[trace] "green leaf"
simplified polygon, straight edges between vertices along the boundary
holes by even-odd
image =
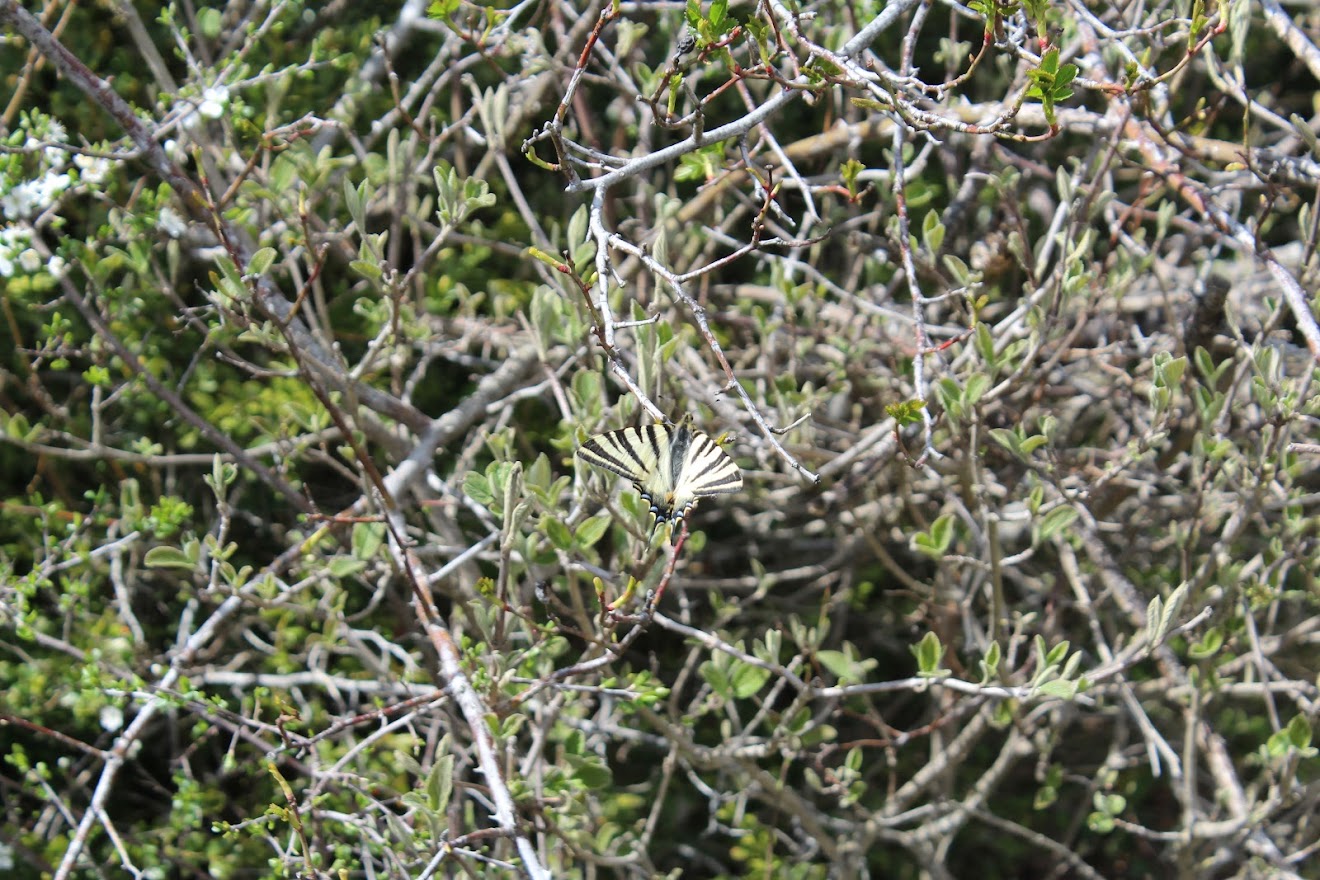
[[[552,470],[549,458],[542,452],[537,457],[531,466],[524,473],[523,482],[528,486],[545,491],[550,487],[552,476]]]
[[[607,531],[612,521],[609,516],[597,516],[586,520],[579,524],[574,534],[575,542],[578,547],[585,548],[593,546],[600,540]]]
[[[260,249],[253,254],[248,265],[247,274],[254,276],[261,276],[265,274],[277,257],[277,253],[274,248],[266,247]]]
[[[20,440],[27,440],[33,438],[40,431],[34,431],[33,427],[23,413],[7,414],[0,410],[0,419],[4,419],[4,431],[7,436]]]
[[[924,246],[933,254],[938,253],[942,246],[946,230],[940,219],[938,211],[933,210],[928,212],[923,220],[922,235]]]
[[[1046,653],[1042,662],[1042,666],[1052,666],[1056,665],[1064,659],[1070,649],[1070,640],[1063,640],[1058,643]],[[1044,640],[1038,636],[1037,639],[1037,645],[1043,648]]]
[[[566,759],[572,770],[572,777],[587,789],[592,790],[601,790],[610,786],[613,780],[609,768],[596,755],[567,755]]]
[[[464,476],[463,485],[464,493],[471,499],[484,506],[489,506],[495,498],[490,482],[485,475],[475,471],[470,471]]]
[[[1162,643],[1168,631],[1175,621],[1188,592],[1188,586],[1185,582],[1175,589],[1169,596],[1167,600],[1159,610],[1155,628],[1151,631],[1152,648]],[[1151,601],[1153,606],[1160,601],[1158,596]]]
[[[536,333],[535,337],[543,350],[547,349],[553,345],[555,338],[555,329],[563,325],[564,317],[563,301],[547,286],[539,286],[533,293],[530,311],[532,326]]]
[[[1288,754],[1291,749],[1291,744],[1287,729],[1274,732],[1267,740],[1265,747],[1266,752],[1270,757],[1277,758],[1282,758]]]
[[[1098,834],[1106,835],[1113,831],[1115,824],[1113,816],[1098,812],[1093,812],[1088,816],[1087,823],[1090,830]]]
[[[379,264],[368,260],[357,259],[350,261],[349,266],[353,271],[370,281],[379,281],[383,276],[383,272]]]
[[[913,399],[894,404],[885,405],[885,411],[888,416],[895,419],[900,426],[915,424],[922,421],[922,413],[926,404],[925,400],[919,399]]]
[[[554,515],[547,515],[541,519],[541,527],[553,545],[559,550],[570,550],[574,545],[574,537],[564,522]]]
[[[684,13],[685,22],[690,29],[694,31],[698,29],[702,19],[702,12],[700,0],[688,0]]]
[[[976,350],[980,355],[988,368],[992,369],[996,366],[997,358],[993,337],[988,326],[983,322],[977,322],[973,337],[973,343]]]
[[[197,11],[196,16],[197,25],[199,34],[209,40],[214,40],[221,35],[223,28],[223,14],[221,10],[213,7],[203,7]]]
[[[432,0],[427,9],[427,16],[433,19],[445,19],[456,13],[462,4],[462,0]]]
[[[1146,629],[1151,648],[1157,645],[1163,640],[1163,633],[1160,629],[1160,622],[1163,616],[1163,605],[1161,597],[1156,595],[1149,602],[1146,611]]]
[[[1037,449],[1049,442],[1047,437],[1043,435],[1037,434],[1025,438],[1021,443],[1019,450],[1024,457],[1028,456]]]
[[[1037,693],[1044,696],[1049,696],[1071,701],[1076,695],[1078,689],[1076,682],[1060,679],[1056,679],[1044,683],[1037,689]]]
[[[352,576],[367,568],[367,564],[364,560],[348,556],[339,556],[330,560],[327,566],[327,573],[333,578],[341,580]]]
[[[984,658],[979,661],[980,670],[982,675],[980,684],[985,685],[999,678],[999,668],[1001,661],[1001,650],[998,640],[992,642],[987,650]]]
[[[994,440],[1020,458],[1022,457],[1021,452],[1022,434],[1021,427],[1017,425],[1014,429],[996,428],[990,429],[989,436]]]
[[[1287,726],[1286,731],[1291,745],[1298,749],[1307,749],[1312,743],[1312,728],[1306,717],[1300,714],[1293,717]]]
[[[760,691],[770,677],[770,670],[741,661],[734,665],[731,682],[734,696],[740,699],[748,698]]]
[[[1126,808],[1126,798],[1120,794],[1112,793],[1096,792],[1093,796],[1093,804],[1096,809],[1111,816],[1116,816],[1122,813]]]
[[[349,214],[358,230],[366,230],[366,224],[365,207],[371,196],[367,181],[363,180],[355,187],[346,176],[343,183],[343,192],[345,199],[345,206],[348,210]]]
[[[913,541],[915,548],[919,551],[933,558],[940,558],[944,556],[952,543],[954,518],[952,514],[945,514],[936,519],[928,532],[921,532],[914,536]]]
[[[709,684],[716,693],[727,699],[733,694],[732,684],[724,671],[714,661],[706,661],[700,665],[699,672],[704,680]]]
[[[725,32],[727,24],[728,0],[712,0],[709,12],[708,19],[715,33],[720,34]]]
[[[972,269],[961,258],[950,253],[945,253],[939,257],[945,268],[953,278],[953,284],[963,289],[972,280]]]
[[[1297,134],[1302,137],[1313,157],[1320,154],[1320,143],[1318,143],[1316,134],[1307,121],[1296,113],[1292,113],[1288,118]]]
[[[1078,513],[1076,509],[1068,506],[1061,506],[1055,508],[1045,515],[1037,528],[1038,540],[1045,541],[1049,540],[1054,536],[1070,525],[1076,520]]]
[[[922,676],[941,676],[949,674],[949,670],[940,667],[940,663],[943,658],[945,650],[939,637],[933,632],[927,632],[916,646],[911,646],[911,650],[918,662],[918,673]]]
[[[834,650],[822,650],[817,652],[816,656],[821,665],[835,676],[839,683],[858,682],[862,680],[861,671],[854,660],[845,653]]]
[[[454,754],[444,754],[436,760],[427,781],[427,789],[428,803],[431,809],[437,813],[442,814],[447,810],[452,795],[453,785],[453,770],[455,762]]]
[[[387,528],[383,522],[359,522],[354,525],[351,537],[351,544],[354,557],[361,560],[368,560],[375,556],[384,542]]]
[[[999,729],[1007,728],[1014,720],[1019,707],[1018,701],[1014,699],[1006,699],[996,702],[992,715],[992,724]]]
[[[990,377],[982,373],[976,373],[969,377],[964,390],[963,397],[966,406],[973,406],[981,399],[991,383]]]
[[[1206,631],[1201,639],[1189,647],[1188,653],[1191,658],[1198,660],[1207,659],[1217,654],[1224,642],[1224,632],[1219,626],[1213,626]]]
[[[857,184],[858,178],[861,172],[865,170],[865,166],[855,158],[849,158],[840,168],[840,176],[850,195],[855,197],[859,192]]]
[[[159,546],[149,549],[145,555],[144,560],[147,566],[157,568],[174,568],[191,569],[196,566],[196,560],[191,558],[181,549],[171,546]]]

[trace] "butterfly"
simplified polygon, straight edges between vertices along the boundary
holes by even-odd
[[[665,522],[672,522],[671,541],[676,544],[683,519],[701,497],[738,492],[743,486],[739,467],[713,439],[690,426],[690,417],[674,427],[657,424],[609,432],[591,437],[577,450],[577,456],[590,464],[613,472],[631,480],[654,516],[656,527]]]

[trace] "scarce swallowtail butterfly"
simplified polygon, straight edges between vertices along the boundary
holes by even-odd
[[[577,456],[588,463],[620,475],[632,481],[641,497],[647,502],[658,527],[660,523],[671,522],[671,541],[677,543],[683,519],[699,498],[736,492],[742,488],[742,477],[739,468],[717,443],[705,434],[691,428],[689,419],[673,427],[658,424],[609,432],[589,438],[577,451]]]

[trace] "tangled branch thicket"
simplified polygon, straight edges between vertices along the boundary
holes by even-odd
[[[1295,877],[1316,875],[1317,472],[1317,147],[1320,13],[1275,1],[712,3],[522,3],[506,11],[461,3],[80,4],[0,0],[0,283],[3,287],[0,585],[0,864],[17,877],[934,877]],[[675,549],[632,489],[584,470],[571,453],[590,434],[689,415],[742,465],[745,491],[697,507]]]

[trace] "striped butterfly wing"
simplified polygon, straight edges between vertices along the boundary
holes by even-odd
[[[671,472],[669,455],[671,439],[669,430],[660,424],[609,432],[589,438],[577,451],[577,455],[590,464],[616,473],[632,481],[639,492],[655,510],[655,499],[663,499],[668,491],[668,476]]]
[[[590,464],[631,479],[642,498],[646,500],[658,526],[662,522],[681,521],[699,497],[736,492],[742,487],[741,473],[731,458],[707,435],[691,429],[685,421],[673,429],[660,425],[651,425],[605,433],[588,439],[578,450],[577,455]],[[675,529],[672,535],[676,541],[679,531]]]
[[[668,429],[660,424],[609,432],[591,437],[578,448],[577,455],[588,463],[623,476],[638,484],[648,483],[655,474],[668,467],[668,455],[670,440]]]
[[[675,506],[688,507],[701,497],[733,493],[741,490],[743,483],[740,469],[727,453],[707,435],[681,426],[676,435],[686,435],[681,456],[674,449],[671,453],[675,466],[674,488]],[[676,436],[675,448],[681,437]]]

